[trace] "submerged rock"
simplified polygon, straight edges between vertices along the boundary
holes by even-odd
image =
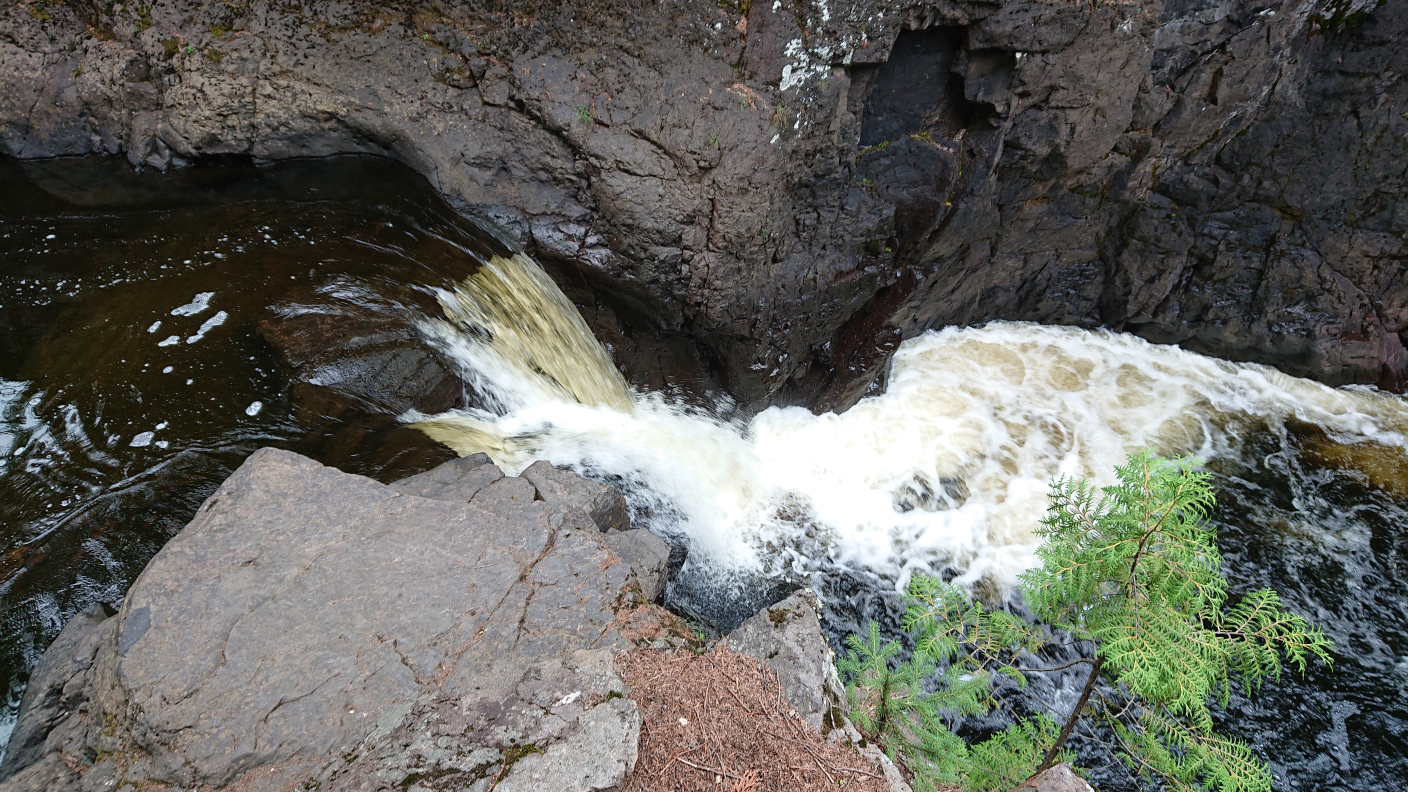
[[[523,479],[504,477],[450,499],[442,491],[454,478],[490,467],[487,459],[465,460],[435,477],[423,474],[397,488],[336,471],[289,452],[264,449],[242,465],[142,572],[115,617],[89,612],[71,621],[36,669],[3,770],[2,790],[99,790],[144,783],[274,790],[308,782],[326,790],[408,789],[426,778],[464,789],[609,789],[633,767],[639,718],[612,666],[615,654],[632,644],[626,621],[638,630],[645,596],[664,575],[665,553],[617,553],[608,539],[632,535],[575,529]],[[406,494],[441,486],[440,498]],[[526,487],[526,501],[509,482]]]

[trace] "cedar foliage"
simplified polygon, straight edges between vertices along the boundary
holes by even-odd
[[[857,727],[912,771],[918,792],[958,785],[969,792],[998,792],[1074,755],[1063,746],[1080,718],[1095,718],[1112,729],[1120,755],[1137,774],[1175,790],[1211,789],[1220,792],[1271,792],[1271,772],[1244,742],[1215,732],[1210,706],[1228,704],[1234,682],[1254,693],[1266,678],[1278,679],[1286,663],[1303,674],[1312,656],[1330,664],[1332,644],[1320,630],[1282,608],[1275,590],[1254,591],[1231,605],[1213,530],[1206,521],[1214,502],[1209,476],[1192,459],[1168,460],[1141,449],[1116,470],[1119,484],[1098,489],[1085,481],[1062,478],[1051,483],[1049,511],[1039,527],[1041,565],[1021,575],[1020,587],[1036,623],[973,602],[965,591],[933,577],[917,576],[906,589],[904,627],[916,644],[912,657],[900,662],[900,644],[883,640],[875,623],[864,637],[851,635],[849,655],[840,662]],[[1045,716],[1021,719],[984,741],[970,746],[948,728],[955,717],[990,712],[997,703],[993,680],[1004,676],[1024,688],[1027,674],[1054,671],[1075,664],[1089,668],[1081,697],[1061,728]],[[1093,647],[1090,656],[1053,666],[1038,653],[1055,637]]]

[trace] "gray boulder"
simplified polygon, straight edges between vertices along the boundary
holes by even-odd
[[[537,461],[523,471],[522,477],[533,484],[542,498],[550,507],[561,508],[575,506],[583,508],[602,532],[625,531],[630,529],[629,513],[624,499],[618,491],[608,485],[581,477],[570,471],[557,468],[547,461]]]
[[[1033,777],[1014,789],[1013,792],[1093,792],[1092,787],[1074,771],[1072,767],[1065,763],[1060,763]]]
[[[760,660],[775,671],[787,702],[816,730],[826,733],[845,724],[845,694],[836,671],[834,654],[821,631],[817,613],[819,606],[815,592],[804,589],[748,619],[726,637],[727,649]]]
[[[435,499],[464,502],[469,501],[480,490],[503,477],[501,470],[491,462],[487,455],[480,453],[467,457],[450,460],[429,470],[392,483],[392,487],[403,494]]]
[[[427,778],[465,788],[606,789],[633,767],[639,714],[620,700],[625,691],[611,662],[630,642],[617,630],[617,610],[639,604],[664,572],[663,555],[614,549],[597,530],[575,530],[521,478],[499,478],[462,501],[405,494],[492,466],[462,464],[399,489],[328,468],[291,453],[266,448],[254,455],[206,501],[190,524],[159,553],[135,582],[116,617],[87,613],[70,624],[41,663],[17,726],[17,748],[4,764],[0,790],[98,790],[145,784],[281,790],[306,782],[328,790],[427,789]]]
[[[626,531],[606,534],[600,541],[628,564],[635,573],[643,595],[647,601],[658,602],[663,595],[666,583],[665,571],[671,548],[661,537],[644,529],[634,529]]]

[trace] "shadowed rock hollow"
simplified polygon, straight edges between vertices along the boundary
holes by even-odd
[[[1266,362],[1328,382],[1400,383],[1407,369],[1408,281],[1403,272],[1404,72],[1405,0],[1145,0],[1088,4],[1051,0],[968,2],[789,0],[732,4],[681,2],[252,3],[240,5],[163,0],[149,4],[11,3],[0,14],[0,150],[22,158],[106,152],[155,168],[222,154],[270,160],[348,152],[384,153],[413,167],[465,210],[494,220],[556,273],[627,368],[693,370],[747,402],[845,406],[865,391],[900,338],[933,327],[1001,318],[1112,327],[1226,358]]]

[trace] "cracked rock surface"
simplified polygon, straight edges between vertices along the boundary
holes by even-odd
[[[1396,387],[1408,372],[1408,286],[1404,173],[1408,170],[1408,0],[1139,0],[1093,4],[1048,0],[808,0],[744,3],[471,0],[467,2],[11,2],[0,9],[0,152],[26,158],[103,152],[145,167],[167,167],[219,154],[270,160],[357,152],[389,156],[415,169],[465,211],[494,222],[554,273],[635,382],[656,389],[667,371],[731,393],[743,403],[844,407],[866,392],[900,339],[934,327],[1006,319],[1111,327],[1221,357],[1269,363],[1295,375]]]
[[[393,487],[328,468],[290,452],[263,449],[241,466],[143,571],[115,616],[92,611],[72,620],[36,669],[4,767],[4,791],[145,788],[141,784],[279,791],[312,782],[324,790],[439,789],[612,789],[634,766],[639,715],[614,670],[615,655],[632,644],[619,619],[651,611],[642,590],[664,577],[664,553],[618,554],[582,508],[549,507],[527,480],[503,476],[484,458],[459,460],[435,477]]]

